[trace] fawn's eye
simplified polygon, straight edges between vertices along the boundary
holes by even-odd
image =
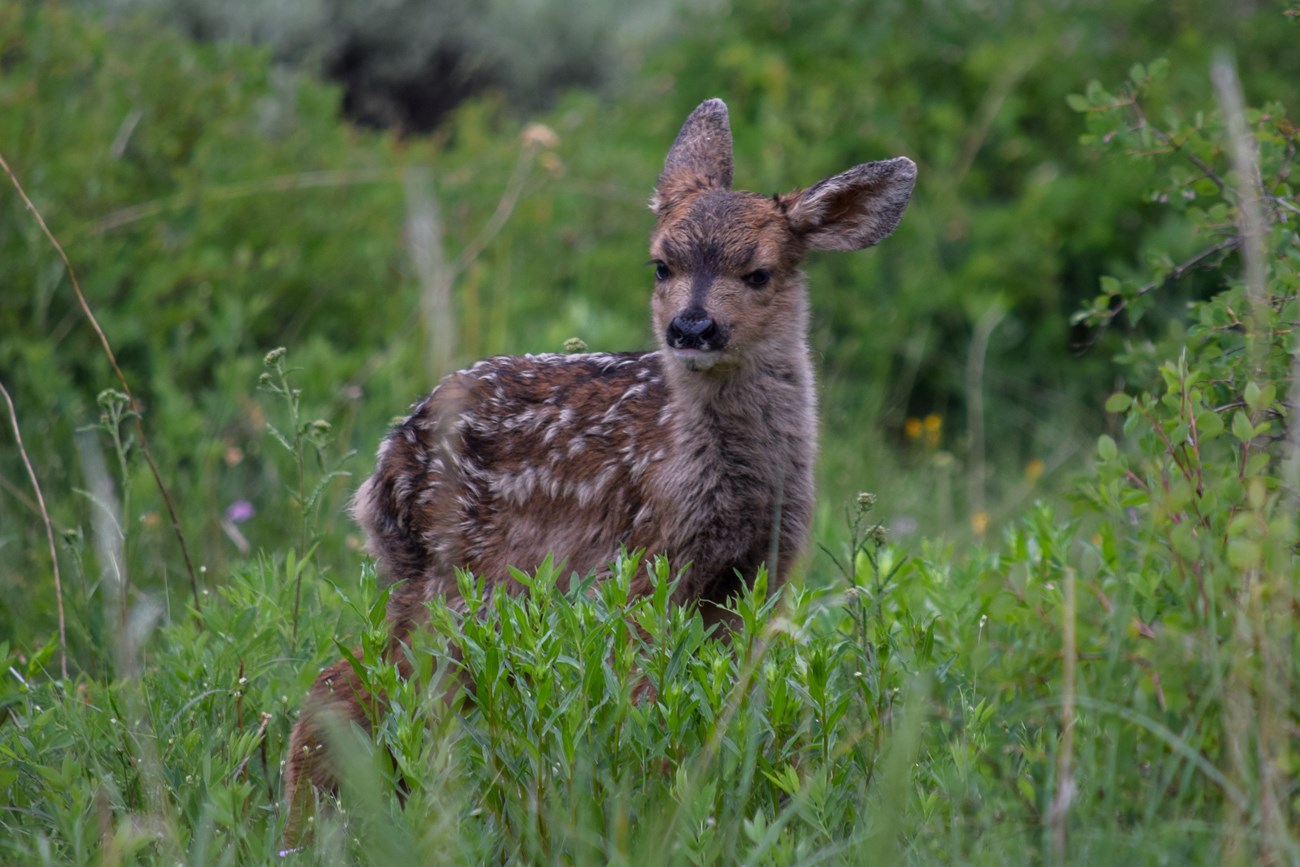
[[[771,277],[771,271],[764,269],[758,269],[743,276],[742,279],[746,284],[754,288],[760,288],[767,285],[770,281]]]
[[[655,266],[655,280],[661,282],[667,280],[672,276],[672,272],[664,262],[660,261],[656,261],[653,263]]]

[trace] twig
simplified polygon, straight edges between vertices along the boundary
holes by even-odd
[[[1187,272],[1200,264],[1207,259],[1219,253],[1234,249],[1240,241],[1240,237],[1235,235],[1195,254],[1188,259],[1180,263],[1161,279],[1149,282],[1137,290],[1134,297],[1141,297],[1170,282],[1179,279]]]
[[[40,514],[44,523],[52,565],[56,594],[61,670],[61,675],[64,680],[68,679],[66,629],[60,571],[54,539],[53,529],[43,497],[42,491],[22,439],[15,408],[9,393],[1,381],[0,392],[3,396],[8,407],[12,425],[18,448],[35,493]]]
[[[968,507],[972,516],[986,513],[986,479],[984,413],[984,374],[990,340],[993,332],[1006,315],[1006,310],[999,305],[987,310],[977,322],[970,346],[966,368],[966,384],[971,461],[971,466],[967,481],[968,487]]]
[[[1200,251],[1177,265],[1161,278],[1149,282],[1138,288],[1132,298],[1140,298],[1180,278],[1206,260],[1220,253],[1235,249],[1241,241],[1240,236],[1232,235],[1216,244]],[[1118,302],[1103,314],[1105,322],[1110,322],[1126,308],[1130,299],[1121,297]]]
[[[1061,740],[1057,755],[1057,785],[1048,814],[1048,820],[1052,833],[1054,864],[1066,864],[1067,814],[1076,792],[1073,768],[1076,660],[1077,651],[1075,629],[1075,572],[1068,566],[1064,571],[1064,596],[1062,613],[1063,650],[1062,700],[1060,714]]]
[[[1266,347],[1262,333],[1267,320],[1266,299],[1266,258],[1264,240],[1269,227],[1261,206],[1263,195],[1256,145],[1246,120],[1240,87],[1232,61],[1223,56],[1217,56],[1212,66],[1211,74],[1225,118],[1230,147],[1231,164],[1236,177],[1237,218],[1246,293],[1249,305],[1247,344],[1251,362],[1257,376],[1262,373],[1263,357]]]
[[[1227,196],[1228,188],[1226,183],[1220,175],[1207,163],[1195,155],[1183,149],[1183,143],[1176,140],[1168,133],[1156,126],[1149,123],[1138,101],[1135,97],[1130,103],[1131,108],[1136,114],[1139,121],[1139,126],[1148,129],[1175,152],[1180,154],[1194,165]]]
[[[420,318],[424,324],[424,357],[426,374],[435,382],[449,372],[456,348],[455,312],[453,307],[452,290],[457,275],[448,269],[443,238],[443,224],[437,199],[433,191],[431,172],[425,168],[411,168],[407,173],[405,186],[407,213],[404,234],[409,253],[421,286],[419,301]]]
[[[1242,778],[1253,784],[1251,822],[1258,822],[1269,842],[1257,852],[1261,862],[1281,860],[1280,853],[1297,848],[1289,820],[1289,783],[1276,769],[1290,747],[1285,721],[1291,698],[1291,638],[1289,630],[1277,628],[1260,599],[1274,600],[1285,611],[1292,596],[1292,576],[1286,570],[1255,563],[1243,576],[1247,585],[1233,630],[1247,656],[1259,660],[1258,667],[1235,669],[1225,698],[1235,714],[1229,717],[1229,755]],[[1264,196],[1257,149],[1247,118],[1240,81],[1232,58],[1220,50],[1210,70],[1227,128],[1230,157],[1235,179],[1247,309],[1246,352],[1253,379],[1269,382],[1270,320],[1267,291],[1269,217],[1260,203]],[[1251,504],[1252,519],[1263,525],[1270,516],[1264,506]],[[1242,443],[1243,460],[1251,443]]]
[[[955,169],[952,176],[959,185],[968,174],[991,129],[1007,99],[1040,60],[1041,52],[1031,51],[1023,54],[1019,60],[1007,65],[1000,76],[992,83],[982,99],[974,129],[964,143]]]
[[[27,195],[22,185],[1,153],[0,166],[6,174],[45,235],[63,261],[80,306],[99,339],[106,355],[122,389],[133,407],[139,407],[117,362],[112,347],[92,311],[80,286],[72,265],[62,246],[48,227],[39,211]],[[173,528],[179,544],[189,578],[200,630],[202,626],[201,601],[196,574],[173,502],[150,452],[140,415],[137,411],[134,418],[137,435],[142,453],[165,503]]]
[[[468,243],[450,267],[440,261],[428,267],[422,264],[418,246],[413,254],[417,271],[426,287],[434,286],[430,274],[436,270],[439,290],[449,294],[455,282],[487,248],[504,227],[517,206],[529,178],[539,145],[525,141],[515,166],[492,216],[474,239]],[[379,369],[387,364],[404,341],[400,338],[413,334],[428,317],[408,317],[383,351],[372,355],[341,391],[361,386]],[[584,196],[601,197],[608,195],[604,189],[583,190]],[[428,243],[429,231],[427,225],[418,229]],[[428,193],[428,205],[434,207],[436,216],[436,200]],[[411,189],[411,175],[407,174],[407,189]],[[412,238],[417,237],[417,232],[407,230]],[[439,230],[435,228],[435,242],[442,243],[436,237]],[[408,226],[415,222],[408,218]],[[438,376],[446,371],[439,369]],[[420,216],[427,220],[427,213]],[[421,298],[430,294],[426,291]],[[408,191],[408,201],[412,198]],[[450,361],[450,352],[446,356]]]
[[[480,232],[462,251],[455,264],[452,279],[465,271],[482,253],[505,225],[518,203],[534,162],[537,150],[526,143],[522,148],[511,176],[492,216]]]
[[[207,202],[224,201],[265,193],[286,192],[304,189],[351,186],[364,184],[393,182],[400,179],[399,171],[392,169],[361,169],[346,171],[318,171],[253,179],[205,189],[198,200]],[[196,200],[193,195],[183,194],[117,209],[94,222],[77,227],[71,234],[73,238],[83,235],[98,236],[138,221],[158,216],[168,211],[194,205]]]
[[[4,477],[0,475],[0,488],[11,495],[20,502],[28,509],[34,512],[39,512],[37,504],[18,487]]]

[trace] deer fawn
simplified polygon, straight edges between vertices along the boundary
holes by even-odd
[[[686,573],[677,586],[678,602],[698,601],[707,622],[727,622],[724,604],[775,551],[774,580],[785,577],[804,548],[814,507],[813,467],[817,438],[813,373],[807,342],[809,311],[800,262],[810,249],[855,251],[878,243],[895,229],[912,192],[916,166],[907,158],[865,163],[789,195],[769,197],[732,190],[732,145],[726,105],[714,98],[689,115],[667,156],[651,205],[657,221],[649,243],[655,272],[651,308],[659,351],[491,358],[448,377],[389,433],[379,449],[377,468],[356,494],[353,508],[383,577],[396,583],[388,608],[394,656],[436,595],[457,601],[456,568],[466,569],[507,593],[517,589],[506,568],[532,569],[553,552],[581,575],[600,571],[624,548],[665,555]],[[325,736],[330,717],[368,727],[361,687],[348,660],[326,668],[314,685],[292,736],[286,778],[292,814],[310,787],[333,790],[337,783]]]

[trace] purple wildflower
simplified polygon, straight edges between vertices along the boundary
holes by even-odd
[[[245,522],[251,519],[256,513],[254,506],[249,500],[242,499],[234,502],[227,507],[225,514],[226,519],[232,523],[237,524]]]

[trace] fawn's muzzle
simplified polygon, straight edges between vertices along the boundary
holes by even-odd
[[[674,349],[710,351],[720,350],[725,346],[726,340],[725,335],[714,320],[701,310],[688,310],[672,320],[667,329],[666,339],[669,346]]]

